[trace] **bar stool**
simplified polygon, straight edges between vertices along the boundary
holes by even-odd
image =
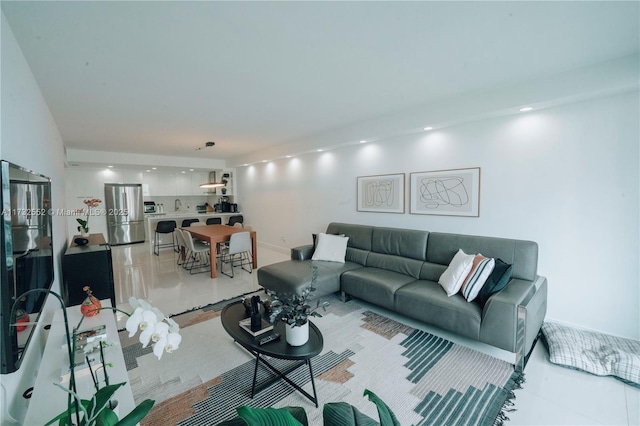
[[[233,226],[237,223],[243,224],[243,216],[241,215],[236,215],[234,216],[230,216],[227,225],[229,226]]]
[[[218,224],[222,224],[222,219],[219,217],[211,217],[213,218],[208,218],[206,221],[206,225]]]
[[[157,223],[154,238],[154,254],[159,256],[159,252],[160,248],[167,247],[172,247],[174,251],[176,251],[175,236],[174,231],[176,228],[176,222],[172,220],[170,221],[160,221]],[[160,234],[171,234],[171,243],[160,244]]]
[[[181,227],[190,227],[192,223],[199,222],[199,219],[184,219],[182,222]]]

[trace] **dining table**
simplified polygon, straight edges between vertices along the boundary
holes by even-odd
[[[251,237],[252,245],[252,265],[253,269],[257,269],[257,244],[256,231],[248,231],[239,227],[215,224],[215,225],[196,226],[188,227],[182,227],[181,230],[190,232],[193,237],[209,243],[210,247],[211,278],[217,278],[217,266],[216,261],[218,250],[218,244],[230,241],[231,235],[235,233],[244,232],[249,232]]]

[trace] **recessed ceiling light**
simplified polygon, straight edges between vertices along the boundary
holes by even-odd
[[[106,166],[109,168],[113,168],[115,166],[111,165]]]
[[[193,169],[189,169],[190,172],[193,172],[195,170]]]
[[[151,170],[146,170],[146,172],[151,172]]]
[[[264,163],[268,162],[268,160],[262,160],[263,164]]]
[[[291,158],[291,155],[287,155],[286,158]]]
[[[532,110],[534,108],[530,106],[526,106],[528,107],[523,107],[518,111],[523,112],[527,112]]]
[[[317,152],[323,152],[323,149],[317,149]]]
[[[242,165],[244,166],[248,166],[250,165],[246,163],[244,164]]]
[[[363,144],[367,142],[366,140],[360,140],[359,144],[360,143]]]
[[[185,174],[187,172],[185,171],[181,171],[182,174]]]
[[[429,127],[424,127],[424,130],[427,131],[433,130],[433,127],[427,126]]]
[[[156,167],[152,167],[153,170],[156,170],[158,168]]]

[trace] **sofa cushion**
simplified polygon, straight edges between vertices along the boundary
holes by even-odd
[[[365,250],[349,247],[347,249],[345,257],[346,261],[357,263],[363,266],[366,265],[367,258],[370,252]]]
[[[446,292],[449,297],[457,293],[458,293],[465,279],[471,270],[475,256],[471,254],[467,254],[460,248],[443,274],[439,278],[438,282]]]
[[[371,267],[388,270],[413,277],[413,279],[418,279],[423,262],[419,260],[399,256],[370,252],[367,258],[366,265],[367,267]]]
[[[388,270],[370,267],[355,269],[345,272],[341,278],[341,288],[345,293],[389,309],[393,309],[394,303],[394,294],[399,288],[415,280],[413,277]]]
[[[320,233],[318,236],[318,241],[313,255],[312,260],[344,263],[347,245],[349,237]]]
[[[308,260],[290,260],[265,266],[258,269],[258,283],[266,289],[277,292],[299,292],[310,285],[311,281],[311,265],[318,267],[318,276],[316,284],[316,292],[312,293],[314,298],[335,292],[340,291],[340,277],[343,272],[357,268],[362,268],[362,265],[348,261],[344,263],[330,262],[323,262]]]
[[[465,279],[461,288],[461,293],[465,298],[469,302],[473,301],[477,296],[495,267],[495,259],[485,257],[478,253],[474,258],[471,270]]]
[[[496,259],[494,269],[487,279],[480,291],[477,298],[478,303],[483,306],[492,295],[500,291],[508,284],[511,277],[512,266],[506,263],[500,259]]]
[[[326,232],[327,234],[342,235],[349,237],[348,247],[351,247],[368,251],[371,251],[371,245],[373,229],[372,226],[338,223],[330,223],[327,228]]]
[[[424,261],[426,258],[426,251],[428,236],[429,232],[415,230],[391,228],[377,227],[373,229],[372,238],[372,246],[371,251],[377,253],[397,256]]]
[[[453,257],[460,248],[469,253],[482,253],[485,257],[499,258],[508,263],[513,265],[512,277],[532,281],[536,280],[537,272],[538,246],[536,242],[501,238],[430,232],[427,250],[427,261],[444,265],[448,265]]]
[[[448,297],[443,288],[436,281],[417,280],[399,288],[395,293],[394,311],[415,319],[477,340],[479,338],[482,310],[476,303],[469,303],[459,294]]]

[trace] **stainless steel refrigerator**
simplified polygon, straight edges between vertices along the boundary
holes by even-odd
[[[144,210],[142,190],[142,184],[105,184],[105,205],[107,212],[108,241],[110,245],[118,245],[142,242],[145,240]]]

